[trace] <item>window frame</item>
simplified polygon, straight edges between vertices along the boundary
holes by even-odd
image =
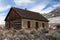
[[[44,28],[45,27],[45,23],[42,23],[42,27]]]
[[[35,29],[37,30],[39,27],[39,23],[37,22],[35,22]]]
[[[27,21],[27,27],[30,28],[30,21]]]

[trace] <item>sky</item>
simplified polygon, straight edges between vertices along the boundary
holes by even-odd
[[[59,6],[60,6],[60,0],[0,0],[0,24],[4,24],[5,23],[4,20],[9,11],[11,7],[15,7],[23,9],[27,8],[27,10],[38,12],[42,14],[43,13],[48,13],[54,9],[55,8]]]

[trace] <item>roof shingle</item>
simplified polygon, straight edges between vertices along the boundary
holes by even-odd
[[[13,7],[11,8],[13,9],[23,18],[35,20],[44,21],[48,22],[48,20],[43,16],[39,13],[30,11],[28,10],[21,9]]]

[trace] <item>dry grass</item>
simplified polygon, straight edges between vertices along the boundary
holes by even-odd
[[[0,29],[0,40],[53,40],[53,37],[56,38],[58,37],[54,37],[58,34],[56,30],[55,33],[50,34],[52,35],[45,35],[49,33],[47,33],[39,32],[34,30],[31,32],[30,33],[25,31],[26,30],[14,30],[16,29],[6,30],[2,29],[1,31]],[[59,34],[59,36],[60,36],[60,35]]]

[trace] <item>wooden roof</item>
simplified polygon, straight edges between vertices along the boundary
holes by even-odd
[[[12,8],[13,9],[14,9],[15,12],[19,14],[22,18],[34,20],[44,21],[48,22],[48,20],[43,16],[39,13],[30,11],[29,10],[21,9],[13,7],[11,7],[10,12]],[[5,19],[5,22],[6,20],[9,15],[9,12]]]

